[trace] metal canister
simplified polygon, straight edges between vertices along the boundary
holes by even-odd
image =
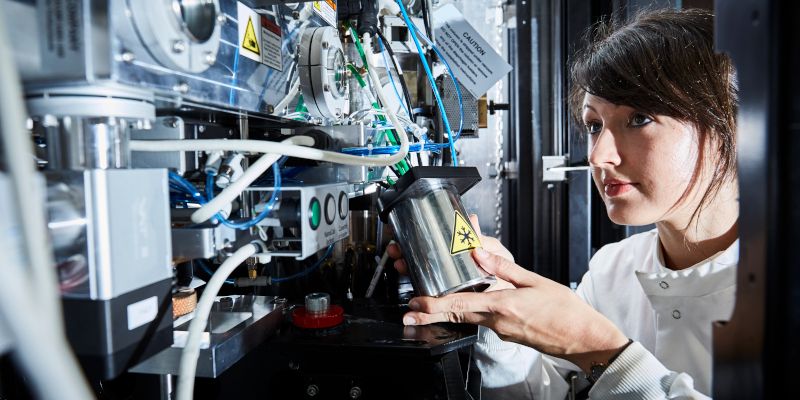
[[[447,294],[464,291],[482,291],[495,281],[494,277],[487,274],[477,266],[470,254],[472,249],[480,247],[480,241],[468,218],[460,196],[481,180],[477,169],[465,167],[415,167],[400,178],[394,187],[381,195],[379,201],[382,220],[391,224],[395,237],[403,252],[414,288],[418,295],[439,297]]]

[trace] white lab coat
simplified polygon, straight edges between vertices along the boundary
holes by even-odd
[[[622,332],[635,341],[609,368],[597,382],[590,393],[591,398],[703,398],[712,392],[712,322],[730,319],[735,301],[736,266],[738,262],[738,240],[726,250],[690,268],[674,271],[665,268],[656,230],[652,230],[603,247],[592,259],[576,293],[613,322]],[[476,362],[483,375],[483,398],[544,399],[564,399],[569,387],[563,378],[567,372],[579,369],[566,361],[544,356],[530,348],[502,341],[490,330],[481,328],[476,346]]]

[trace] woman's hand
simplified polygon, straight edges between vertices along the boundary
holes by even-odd
[[[488,327],[497,333],[500,338],[532,347],[543,353],[566,359],[574,363],[587,372],[593,361],[606,361],[629,341],[614,324],[587,304],[567,287],[528,271],[505,258],[477,248],[473,253],[474,259],[484,270],[509,283],[513,288],[479,293],[456,293],[439,298],[427,297],[416,297],[409,302],[409,307],[413,310],[404,316],[403,322],[408,325],[419,325],[440,322],[473,323]]]
[[[474,214],[470,215],[470,221],[478,236],[483,249],[490,253],[495,254],[513,263],[514,259],[513,255],[506,249],[498,239],[491,237],[482,235],[477,215]],[[398,244],[393,243],[386,247],[390,257],[395,260],[394,265],[395,269],[401,274],[408,275],[408,268]],[[514,286],[498,278],[496,282],[486,291],[491,291],[512,288]]]

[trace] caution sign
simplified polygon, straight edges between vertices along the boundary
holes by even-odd
[[[238,1],[238,18],[238,32],[239,54],[245,57],[260,63],[262,62],[262,55],[260,16],[252,9]]]
[[[260,55],[260,47],[258,43],[258,39],[255,32],[255,29],[252,22],[252,18],[248,18],[244,36],[242,43],[242,48],[251,51],[256,54]]]
[[[460,212],[455,211],[454,216],[454,228],[452,237],[451,250],[452,255],[477,248],[481,246],[478,236],[474,231],[471,225]]]

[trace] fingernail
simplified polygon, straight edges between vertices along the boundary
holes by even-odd
[[[480,258],[484,258],[488,257],[488,252],[487,252],[482,248],[476,248],[474,251],[476,256]]]
[[[409,301],[408,305],[411,310],[418,311],[420,307],[419,303],[416,300],[412,299],[413,300]]]
[[[409,316],[405,316],[403,319],[403,324],[406,325],[416,325],[416,322],[414,318]]]

